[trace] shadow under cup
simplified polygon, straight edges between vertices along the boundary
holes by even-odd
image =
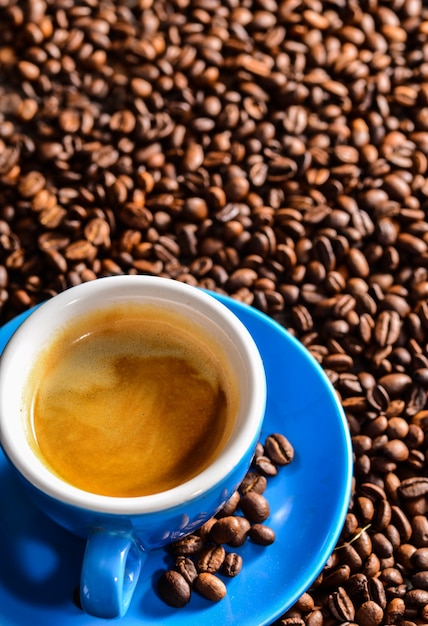
[[[172,279],[143,276],[118,276],[100,279],[71,288],[42,305],[29,316],[8,343],[1,358],[0,379],[0,434],[3,450],[21,478],[28,494],[36,505],[55,521],[72,532],[87,539],[81,582],[81,599],[83,607],[87,612],[100,617],[114,617],[124,615],[130,602],[146,551],[165,545],[195,530],[220,509],[242,480],[250,464],[263,422],[266,399],[266,384],[262,360],[253,339],[243,324],[221,303],[205,292]],[[127,303],[163,307],[184,317],[188,326],[196,329],[201,327],[226,359],[237,386],[239,400],[235,418],[228,437],[219,453],[206,468],[185,482],[165,491],[144,496],[122,497],[95,494],[73,486],[51,471],[35,452],[26,428],[27,420],[23,415],[22,402],[26,385],[42,350],[50,343],[55,332],[66,327],[79,317],[114,306],[122,307]]]

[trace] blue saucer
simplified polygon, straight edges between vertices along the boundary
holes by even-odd
[[[262,440],[273,431],[283,433],[295,447],[295,460],[268,483],[267,496],[273,513],[267,523],[275,530],[277,538],[275,544],[264,548],[248,542],[239,549],[244,561],[243,569],[237,577],[226,581],[228,593],[223,601],[213,604],[194,593],[189,604],[182,609],[172,609],[159,599],[155,591],[157,579],[169,562],[165,550],[157,550],[148,556],[128,614],[119,622],[125,626],[190,626],[227,624],[241,626],[260,626],[271,623],[291,606],[316,578],[336,545],[347,511],[351,491],[352,455],[347,423],[334,389],[319,365],[303,346],[278,324],[260,312],[226,297],[215,295],[239,317],[253,335],[263,358],[267,374],[268,398]],[[85,615],[73,602],[73,591],[78,586],[84,543],[57,526],[36,510],[21,491],[19,484],[0,450],[0,626],[59,626],[93,626],[110,622]],[[32,311],[19,316],[0,329],[0,353],[13,332]]]

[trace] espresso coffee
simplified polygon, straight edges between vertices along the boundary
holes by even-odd
[[[70,323],[55,336],[39,357],[28,382],[25,402],[30,443],[45,465],[61,478],[76,487],[96,494],[120,497],[133,497],[161,492],[185,482],[205,469],[223,449],[233,428],[239,402],[234,376],[221,349],[207,332],[182,316],[160,307],[151,305],[123,304],[89,314]]]

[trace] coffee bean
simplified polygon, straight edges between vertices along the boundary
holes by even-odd
[[[355,616],[357,623],[361,626],[376,626],[382,623],[384,613],[382,609],[375,601],[369,600],[361,605],[357,610]]]
[[[198,529],[197,534],[202,540],[204,542],[208,542],[212,526],[217,522],[217,519],[214,517],[208,520]]]
[[[393,439],[388,441],[383,448],[383,451],[386,456],[392,460],[399,462],[407,460],[409,457],[409,450],[405,443],[398,439]]]
[[[214,573],[220,570],[221,567],[225,558],[225,550],[222,545],[218,545],[213,547],[209,546],[203,548],[200,553],[198,557],[196,565],[198,572],[205,572]]]
[[[392,545],[388,538],[384,534],[380,533],[374,533],[372,536],[373,551],[376,553],[379,558],[383,559],[392,556],[394,550]]]
[[[386,596],[384,586],[382,582],[379,578],[373,577],[368,580],[368,588],[371,600],[373,600],[381,609],[385,609],[386,605]]]
[[[248,535],[253,542],[259,545],[267,546],[272,544],[275,540],[276,536],[274,531],[269,527],[265,525],[258,523],[254,523],[248,531]]]
[[[188,556],[196,554],[201,550],[204,544],[202,538],[194,534],[191,534],[171,544],[171,549],[173,553],[179,556]]]
[[[255,458],[254,462],[254,466],[257,471],[261,474],[267,477],[272,477],[277,475],[278,470],[275,464],[271,460],[268,456],[262,455]]]
[[[403,616],[405,611],[405,606],[404,601],[400,598],[393,598],[387,605],[384,615],[386,620],[393,624]]]
[[[423,590],[428,591],[428,571],[424,570],[422,571],[416,572],[412,577],[411,581],[414,588]]]
[[[201,572],[194,581],[194,587],[197,592],[210,601],[217,602],[224,598],[226,594],[226,587],[221,579],[213,574],[206,572]]]
[[[396,311],[391,311],[387,310],[381,312],[375,324],[374,331],[374,336],[376,340],[381,346],[390,345],[396,342],[399,336],[401,328],[401,319],[399,315]]]
[[[341,548],[341,552],[340,557],[342,562],[346,564],[350,567],[350,571],[353,573],[357,572],[362,566],[363,560],[353,544],[349,543],[345,543]]]
[[[352,546],[356,551],[361,559],[364,560],[369,557],[372,551],[372,541],[370,536],[368,532],[363,529],[357,529],[355,538],[352,543]]]
[[[421,548],[417,548],[412,554],[410,558],[411,564],[415,567],[424,571],[428,569],[428,548],[423,547]]]
[[[270,514],[270,508],[268,502],[264,496],[259,494],[254,491],[250,491],[241,497],[240,506],[244,514],[250,522],[258,523],[262,522],[268,518]]]
[[[402,542],[404,543],[408,541],[411,537],[414,532],[412,525],[403,510],[396,505],[391,506],[391,518],[393,522],[398,530]]]
[[[250,491],[255,491],[256,493],[263,494],[266,488],[267,484],[267,480],[265,476],[258,473],[250,471],[244,478],[239,488],[239,490],[243,496]]]
[[[88,222],[85,227],[84,232],[86,239],[95,245],[108,245],[109,241],[110,227],[108,223],[105,219],[101,218],[94,218]]]
[[[366,601],[370,599],[369,588],[369,581],[366,575],[362,573],[356,573],[351,576],[346,583],[346,589],[348,594],[352,599],[354,603],[361,604]]]
[[[428,478],[422,477],[411,477],[403,480],[399,488],[399,493],[402,498],[406,499],[410,499],[417,498],[421,496],[425,496],[428,492]]]
[[[195,566],[194,562],[188,557],[182,556],[178,556],[175,563],[175,567],[177,571],[181,574],[188,584],[191,587],[198,573]]]
[[[239,528],[232,538],[227,542],[230,547],[238,548],[243,545],[246,541],[248,536],[248,532],[251,525],[249,520],[245,517],[237,515],[235,517],[239,524]]]
[[[267,455],[274,464],[283,466],[291,463],[294,457],[294,451],[293,447],[285,436],[280,434],[273,434],[268,436],[265,442],[265,450]]]
[[[172,570],[168,570],[162,574],[158,582],[158,592],[163,601],[169,605],[176,608],[182,608],[190,601],[191,592],[189,584],[183,576],[179,572]]]
[[[353,621],[355,616],[355,608],[350,598],[343,587],[339,587],[337,591],[331,594],[328,598],[328,607],[335,618],[341,622],[346,621]]]
[[[422,607],[428,604],[428,591],[421,589],[412,589],[407,592],[405,598],[406,606],[410,605],[410,607]]]
[[[222,566],[221,573],[229,577],[234,577],[238,575],[242,568],[243,562],[242,557],[238,554],[234,552],[231,552],[226,554],[224,561]]]
[[[215,543],[220,544],[229,543],[238,537],[241,533],[241,525],[237,516],[227,516],[219,519],[212,527],[209,534],[210,539]]]
[[[356,506],[358,507],[359,513],[361,518],[364,523],[368,523],[372,521],[375,513],[375,509],[373,501],[369,498],[361,496],[357,499]]]
[[[379,577],[383,584],[388,587],[399,586],[403,584],[404,580],[402,575],[400,571],[396,568],[386,568],[382,570],[382,571]]]
[[[285,617],[285,618],[281,620],[280,624],[283,626],[305,626],[305,621],[301,618],[297,616],[293,616],[289,617]]]
[[[233,514],[236,510],[239,504],[240,499],[240,495],[239,491],[235,491],[226,503],[222,508],[216,515],[218,517],[227,517]]]
[[[351,567],[347,564],[343,564],[336,568],[331,571],[325,573],[323,577],[323,585],[327,588],[332,588],[341,586],[345,585],[350,578],[351,574]]]
[[[365,575],[369,578],[374,577],[378,575],[381,569],[383,564],[377,555],[373,551],[369,556],[364,564],[363,571]]]
[[[412,519],[411,523],[412,535],[411,533],[412,542],[417,548],[428,547],[428,521],[426,515],[415,515]]]
[[[382,385],[387,391],[390,397],[394,398],[401,395],[410,387],[411,383],[411,379],[407,374],[401,373],[390,373],[392,374],[387,374],[378,379],[378,383]]]
[[[312,611],[314,609],[315,605],[314,599],[312,597],[308,592],[304,592],[298,599],[295,604],[295,608],[304,612]]]

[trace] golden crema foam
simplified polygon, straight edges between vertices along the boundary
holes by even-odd
[[[108,309],[86,315],[70,323],[56,336],[39,357],[32,371],[27,385],[25,403],[30,443],[45,465],[65,481],[81,489],[97,494],[124,497],[147,495],[167,490],[188,480],[210,465],[224,447],[232,430],[239,404],[237,387],[233,373],[222,350],[208,334],[184,317],[161,307],[144,305],[116,305]]]

